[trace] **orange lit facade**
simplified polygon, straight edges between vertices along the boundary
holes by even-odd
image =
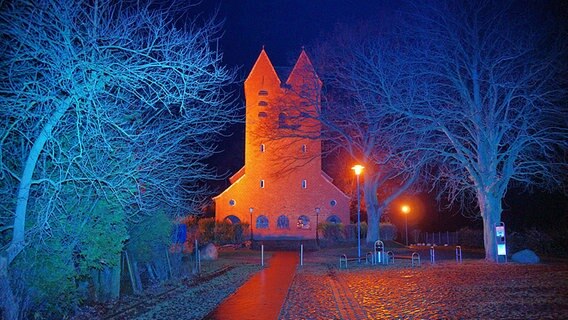
[[[234,223],[244,222],[251,223],[255,240],[268,239],[312,239],[316,237],[316,222],[349,223],[349,198],[332,183],[332,179],[321,170],[321,141],[319,137],[321,126],[316,116],[320,100],[321,84],[306,53],[302,51],[296,63],[287,76],[281,75],[287,73],[279,70],[281,77],[277,72],[263,48],[244,85],[246,104],[245,156],[245,165],[230,178],[231,185],[219,195],[214,197],[217,220],[228,220]]]

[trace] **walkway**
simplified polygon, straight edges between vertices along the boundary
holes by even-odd
[[[209,315],[206,319],[213,319],[217,320],[228,319],[256,319],[260,320],[265,319],[273,320],[278,318],[281,309],[285,300],[289,288],[293,280],[299,260],[298,252],[275,252],[269,262],[269,266],[257,273],[231,296]]]

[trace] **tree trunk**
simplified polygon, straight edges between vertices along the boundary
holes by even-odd
[[[112,300],[116,300],[120,298],[121,273],[121,268],[120,263],[119,265],[111,267],[110,270],[111,274],[110,281],[110,299]]]
[[[380,239],[380,221],[382,210],[380,210],[379,201],[377,195],[377,183],[372,180],[374,179],[368,179],[364,181],[363,190],[365,202],[365,206],[367,214],[367,221],[368,227],[366,240],[367,244],[373,244],[375,241]]]
[[[143,287],[141,277],[140,269],[138,263],[134,258],[133,261],[132,265],[135,282],[138,293],[140,293],[143,291]]]
[[[496,224],[500,222],[502,211],[501,197],[482,190],[478,190],[477,195],[484,227],[484,235],[485,259],[489,261],[496,262],[497,260],[497,256],[496,235],[495,228]]]
[[[10,284],[9,276],[8,271],[8,260],[5,256],[0,256],[0,298],[2,311],[0,318],[8,320],[14,320],[18,319],[19,310],[19,306],[14,295],[12,288]]]
[[[7,250],[7,261],[8,265],[12,262],[15,257],[23,250],[24,246],[25,224],[30,190],[32,183],[33,175],[40,155],[47,141],[51,138],[53,130],[64,114],[70,105],[70,98],[62,102],[48,120],[35,140],[26,159],[18,190],[13,229],[12,239]]]

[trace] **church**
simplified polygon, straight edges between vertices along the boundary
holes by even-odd
[[[327,222],[349,224],[349,197],[334,185],[331,178],[321,169],[321,125],[317,118],[322,84],[316,73],[310,60],[303,49],[293,68],[275,68],[263,48],[244,84],[246,104],[245,135],[245,165],[229,179],[231,185],[220,194],[214,198],[216,221],[228,220],[233,223],[250,223],[253,240],[284,240],[315,239],[317,223]]]

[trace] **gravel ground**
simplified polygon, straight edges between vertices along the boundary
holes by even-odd
[[[568,263],[554,263],[531,265],[523,265],[511,263],[497,265],[478,260],[467,260],[461,264],[447,261],[433,265],[425,264],[417,268],[411,268],[407,260],[388,267],[382,266],[355,265],[348,270],[338,270],[335,264],[312,263],[299,268],[280,315],[280,319],[462,319],[568,319]]]

